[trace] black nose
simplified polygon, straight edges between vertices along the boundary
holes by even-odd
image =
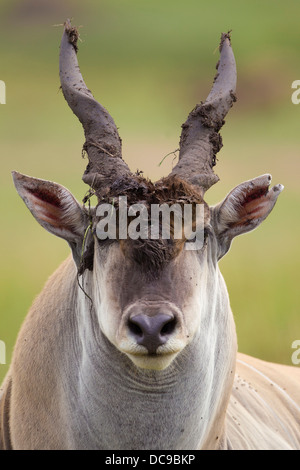
[[[172,333],[174,332],[176,324],[176,320],[173,315],[163,313],[159,313],[153,316],[149,316],[145,314],[138,314],[131,317],[128,322],[128,326],[131,333],[134,337],[137,343],[137,344],[145,346],[148,350],[149,354],[154,354],[159,346],[165,344]]]

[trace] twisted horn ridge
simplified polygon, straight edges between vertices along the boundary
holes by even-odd
[[[83,181],[95,189],[105,191],[117,178],[130,176],[131,173],[126,163],[122,160],[121,153],[121,142],[115,122],[106,109],[96,101],[91,92],[87,87],[84,81],[79,68],[77,58],[77,42],[79,35],[77,28],[72,26],[69,19],[64,24],[64,30],[61,42],[59,67],[60,69],[60,78],[63,94],[68,104],[83,126],[86,140],[83,149],[87,152],[89,160],[86,170],[83,176]]]
[[[236,66],[233,52],[231,46],[230,37],[229,33],[222,33],[220,45],[220,59],[217,65],[217,74],[214,80],[213,86],[205,102],[195,107],[189,115],[186,121],[182,126],[182,131],[180,139],[180,146],[179,161],[171,173],[192,184],[201,188],[202,194],[220,179],[214,174],[213,167],[216,163],[216,153],[222,148],[222,139],[219,132],[224,122],[224,118],[236,99],[235,93],[236,87]]]

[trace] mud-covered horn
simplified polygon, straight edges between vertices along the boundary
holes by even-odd
[[[64,30],[61,42],[59,68],[60,66],[60,78],[63,94],[68,104],[74,113],[79,119],[83,126],[86,140],[84,144],[83,149],[88,153],[89,163],[83,176],[83,181],[95,189],[101,189],[102,192],[113,183],[117,178],[131,174],[127,164],[122,160],[121,151],[121,140],[119,136],[117,128],[113,119],[105,108],[95,100],[91,92],[87,87],[84,81],[79,68],[77,58],[77,43],[79,35],[77,28],[71,26],[70,20],[67,20],[64,25]]]
[[[236,99],[235,93],[236,85],[236,67],[234,55],[231,46],[230,37],[229,33],[222,33],[220,45],[220,59],[217,65],[217,74],[214,80],[213,86],[205,102],[202,102],[194,108],[183,125],[180,140],[180,147],[179,160],[171,174],[177,175],[182,179],[201,188],[202,194],[220,179],[214,173],[213,168],[216,163],[216,153],[222,148],[222,139],[219,132],[224,122],[224,118]]]

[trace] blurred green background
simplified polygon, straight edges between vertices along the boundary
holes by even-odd
[[[78,200],[82,199],[88,187],[80,180],[87,162],[80,157],[84,139],[81,126],[66,104],[59,89],[58,56],[63,21],[69,16],[80,27],[79,62],[87,84],[97,99],[110,111],[116,122],[123,140],[124,157],[132,169],[143,169],[146,176],[156,179],[171,170],[173,157],[169,156],[158,166],[164,156],[177,148],[182,124],[196,103],[206,98],[215,74],[220,33],[232,29],[232,41],[238,68],[238,101],[230,112],[222,132],[224,146],[218,156],[216,171],[222,180],[208,192],[207,202],[214,204],[223,198],[231,188],[243,181],[268,172],[272,174],[274,184],[281,182],[285,189],[272,213],[259,229],[235,240],[229,254],[221,261],[220,266],[227,283],[237,327],[240,351],[273,361],[291,364],[292,342],[300,337],[299,288],[300,191],[299,187],[300,107],[291,103],[292,82],[300,78],[300,38],[299,25],[300,3],[290,0],[214,1],[144,0],[0,0],[0,79],[6,83],[6,105],[0,105],[0,143],[1,155],[0,190],[1,218],[0,339],[6,342],[6,365],[0,365],[0,382],[6,372],[18,331],[30,305],[47,278],[69,253],[68,244],[44,231],[32,217],[14,189],[10,172],[14,169],[29,175],[59,182],[70,189]]]

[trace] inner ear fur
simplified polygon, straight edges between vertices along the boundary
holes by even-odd
[[[88,218],[85,210],[66,188],[56,183],[23,175],[17,172],[13,172],[13,177],[14,183],[19,194],[32,214],[42,227],[51,233],[64,239],[70,243],[79,243],[83,239],[84,233]]]
[[[240,184],[229,193],[221,203],[211,209],[212,219],[215,232],[221,247],[221,256],[223,256],[229,248],[232,240],[235,236],[248,232],[258,227],[263,220],[269,215],[273,208],[279,195],[283,189],[283,185],[279,184],[269,189],[272,178],[270,174],[266,174]]]

